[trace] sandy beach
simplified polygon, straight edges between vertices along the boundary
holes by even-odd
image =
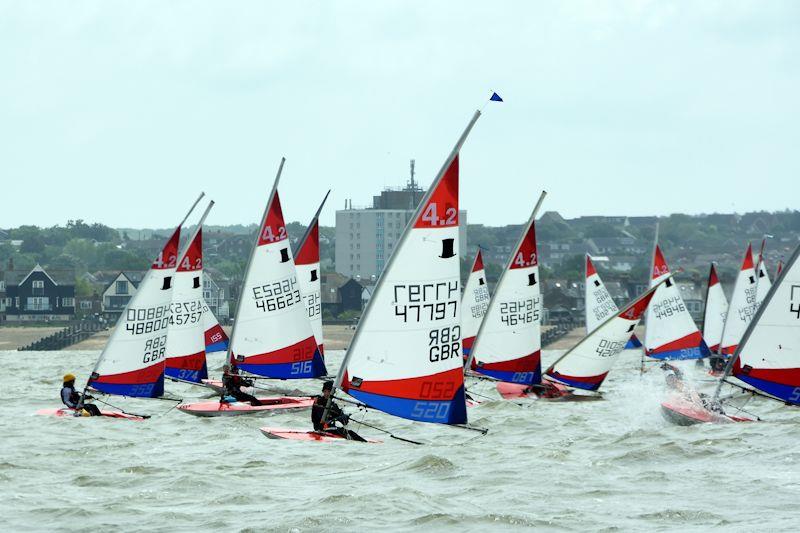
[[[62,329],[57,327],[5,326],[0,328],[0,350],[15,350]],[[323,330],[325,342],[325,348],[333,350],[344,350],[349,346],[355,331],[351,326],[339,325],[324,325]],[[91,337],[64,349],[71,350],[102,350],[114,328],[96,333]],[[568,349],[575,345],[584,335],[584,328],[576,328],[568,334],[554,343],[548,346],[549,349]],[[644,338],[644,328],[640,326],[635,329],[640,339]],[[230,335],[231,326],[223,326],[226,333]]]

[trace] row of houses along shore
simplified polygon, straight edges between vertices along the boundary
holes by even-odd
[[[621,217],[587,216],[567,220],[554,211],[546,211],[537,223],[539,264],[547,270],[541,275],[545,322],[582,321],[584,306],[583,267],[577,268],[586,254],[591,255],[618,307],[645,292],[654,232],[658,216]],[[411,177],[403,188],[386,188],[374,197],[370,207],[354,207],[351,199],[335,215],[335,227],[321,231],[322,264],[321,268],[323,319],[355,320],[366,302],[412,214],[425,192],[414,179],[414,165],[411,161]],[[15,268],[11,258],[0,270],[0,323],[69,322],[83,319],[114,323],[136,290],[146,271],[128,270],[106,270],[76,275],[75,270],[37,264],[32,268]],[[778,213],[716,214],[695,216],[677,215],[683,222],[694,219],[702,231],[680,237],[664,248],[670,267],[688,269],[675,277],[688,310],[698,323],[702,319],[705,291],[705,275],[712,260],[717,262],[725,292],[729,294],[747,241],[760,239],[767,232],[775,233],[766,251],[767,267],[774,267],[779,259],[787,257],[797,242],[800,212]],[[227,277],[213,267],[217,259],[245,262],[256,229],[237,227],[237,231],[207,230],[204,236],[207,253],[202,292],[207,304],[222,323],[230,323],[235,307],[240,280]],[[513,249],[521,226],[489,227],[467,224],[467,211],[461,211],[460,250],[465,267],[479,245],[483,250],[490,290],[495,282],[490,266],[497,274]],[[118,230],[123,239],[121,246],[150,258],[159,251],[165,237],[151,230]],[[728,235],[711,245],[702,234],[706,230]],[[22,243],[8,238],[8,233],[0,229],[0,243],[19,248]],[[297,228],[289,233],[295,239],[303,233]],[[590,234],[599,227],[609,236]],[[76,295],[76,283],[82,287],[81,295]],[[663,217],[672,224],[672,217]]]

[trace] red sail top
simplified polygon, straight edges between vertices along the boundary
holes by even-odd
[[[301,245],[294,262],[298,265],[302,265],[315,264],[320,262],[319,238],[319,224],[318,219],[315,218],[305,240]]]
[[[620,312],[618,316],[630,320],[639,320],[648,306],[656,291],[653,290],[638,300],[632,303],[626,308]]]
[[[538,259],[535,226],[535,222],[532,221],[518,249],[517,250],[511,263],[510,269],[526,268],[538,265]]]
[[[475,258],[473,265],[472,272],[476,272],[484,269],[484,266],[480,249],[478,249]]]
[[[186,252],[178,264],[177,272],[189,272],[202,270],[203,266],[202,249],[202,227],[197,233],[194,239],[190,244]]]
[[[752,245],[748,242],[748,246],[742,265],[741,270],[743,271],[754,268],[753,258],[752,251]]]
[[[151,268],[157,270],[175,268],[177,263],[177,259],[181,228],[178,226],[159,254],[152,263]]]
[[[414,224],[414,228],[432,228],[458,226],[459,222],[458,202],[459,184],[459,157],[457,154],[438,183],[434,184],[435,188],[430,196],[427,204]]]
[[[588,253],[586,256],[586,277],[587,279],[591,276],[596,274],[596,270],[590,257]]]
[[[710,287],[711,287],[720,283],[719,282],[716,270],[714,265],[712,263],[710,270],[708,285]]]
[[[287,234],[278,193],[277,189],[268,208],[267,215],[260,233],[258,242],[258,246],[275,243],[287,239]]]
[[[664,275],[669,273],[670,271],[662,252],[659,246],[657,244],[655,248],[654,259],[652,277],[651,279],[657,279]]]

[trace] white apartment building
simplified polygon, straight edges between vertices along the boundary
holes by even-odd
[[[352,278],[368,281],[377,279],[388,261],[414,211],[409,209],[348,208],[336,211],[335,271]],[[459,213],[460,230],[459,235],[461,257],[468,251],[466,231],[467,221],[467,212],[462,209]]]

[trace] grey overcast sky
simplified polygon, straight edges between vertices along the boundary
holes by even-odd
[[[524,222],[541,189],[550,191],[543,208],[570,217],[583,215],[696,213],[798,208],[800,79],[800,1],[519,1],[515,2],[415,1],[53,2],[0,1],[0,173],[3,182],[0,227],[62,224],[74,217],[120,227],[167,227],[175,224],[200,189],[218,202],[208,221],[212,224],[254,223],[259,217],[281,155],[288,157],[281,187],[285,218],[306,222],[329,186],[333,191],[322,220],[329,226],[347,198],[366,206],[378,190],[406,182],[409,158],[416,158],[418,179],[427,186],[470,117],[494,88],[506,101],[488,106],[462,152],[461,201],[472,223],[495,225]]]

